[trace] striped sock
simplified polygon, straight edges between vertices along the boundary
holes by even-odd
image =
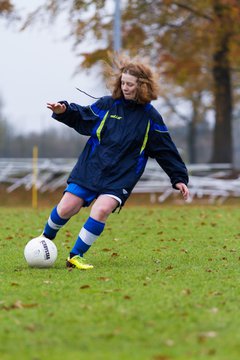
[[[58,231],[66,224],[69,219],[64,219],[59,216],[57,211],[57,207],[55,207],[52,211],[46,224],[44,230],[43,235],[52,240],[56,237]]]
[[[77,255],[83,256],[84,253],[90,248],[93,243],[97,238],[103,231],[104,229],[105,223],[100,222],[90,217],[89,217],[84,225],[81,230],[75,244],[70,253],[70,257]]]

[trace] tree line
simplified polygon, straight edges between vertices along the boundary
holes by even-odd
[[[214,111],[215,123],[213,129],[212,151],[210,161],[221,163],[233,163],[233,119],[234,111],[239,108],[240,102],[238,87],[240,70],[240,0],[157,0],[153,1],[137,0],[121,1],[122,9],[122,37],[123,51],[132,56],[148,57],[159,73],[161,84],[161,95],[169,109],[177,113],[176,102],[189,103],[191,110],[188,141],[192,141],[192,152],[194,148],[195,137],[199,127],[199,123],[205,120],[209,111]],[[69,27],[67,31],[74,39],[77,52],[81,57],[81,67],[90,68],[100,60],[107,59],[108,50],[113,50],[113,11],[108,0],[94,1],[85,0],[69,2],[62,0],[45,0],[39,8],[27,16],[25,20],[21,19],[23,29],[33,26],[38,20],[51,19],[51,23],[63,12],[69,14]],[[10,0],[0,2],[0,14],[13,15],[15,10]],[[95,45],[92,51],[81,47],[86,37],[91,45]],[[184,113],[178,116],[186,117]]]
[[[82,151],[88,138],[79,134],[71,128],[66,127],[57,129],[55,128],[49,128],[39,132],[31,132],[24,134],[16,133],[10,123],[6,120],[6,116],[2,113],[0,105],[0,158],[28,158],[32,157],[33,146],[38,146],[39,157],[44,158],[77,158]],[[194,140],[191,136],[191,122],[184,123],[180,126],[168,126],[172,137],[185,161],[189,163],[194,163],[209,162],[211,154],[212,142],[212,132],[207,122],[202,122],[198,123],[194,136]]]
[[[41,132],[31,132],[24,134],[18,134],[14,132],[11,126],[8,122],[0,120],[0,158],[32,158],[33,146],[38,146],[39,157],[44,158],[75,158],[81,153],[88,137],[81,136],[69,128],[57,130],[49,128]]]

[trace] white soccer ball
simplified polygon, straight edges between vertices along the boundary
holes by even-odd
[[[27,262],[30,267],[43,268],[48,268],[52,266],[56,260],[57,258],[57,248],[53,241],[50,240],[43,236],[40,236],[29,241],[26,245],[24,251],[24,256]]]

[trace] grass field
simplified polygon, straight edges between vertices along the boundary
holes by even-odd
[[[240,208],[236,206],[208,207],[186,206],[137,207],[126,208],[119,214],[114,214],[110,217],[105,231],[89,252],[87,258],[95,266],[93,270],[85,272],[76,270],[68,271],[65,267],[65,259],[82,224],[88,216],[87,209],[72,219],[59,234],[56,241],[59,253],[56,263],[52,269],[31,269],[26,264],[23,255],[23,249],[27,240],[40,234],[50,210],[46,209],[36,211],[26,208],[0,208],[0,243],[1,253],[0,288],[0,360],[49,360],[80,359],[99,360],[146,360],[240,360],[240,255],[239,251],[240,233]]]

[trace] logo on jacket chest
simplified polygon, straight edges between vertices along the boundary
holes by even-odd
[[[110,115],[110,118],[114,118],[118,120],[122,119],[122,117],[117,115]]]

